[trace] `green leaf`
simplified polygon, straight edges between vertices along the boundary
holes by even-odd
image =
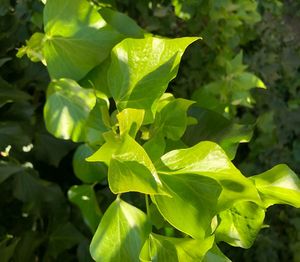
[[[218,203],[219,210],[223,210],[228,208],[234,203],[241,200],[248,200],[260,203],[261,201],[255,186],[251,181],[242,175],[238,169],[234,166],[220,146],[212,142],[206,141],[205,142],[201,142],[192,147],[185,149],[174,150],[161,157],[162,163],[161,167],[157,167],[159,173],[174,174],[196,174],[214,179],[222,186],[222,191]]]
[[[86,159],[87,161],[92,162],[104,162],[109,167],[112,156],[119,148],[122,144],[122,139],[111,131],[104,134],[103,134],[106,141],[95,153]]]
[[[39,180],[34,176],[24,171],[25,172],[20,172],[15,175],[14,180],[14,189],[13,193],[15,198],[24,202],[29,202],[34,203],[42,201],[41,197],[44,189],[41,184]]]
[[[249,142],[252,136],[253,130],[253,126],[249,125],[241,125],[229,120],[220,114],[216,112],[195,106],[192,106],[189,111],[189,115],[197,120],[197,124],[189,125],[183,137],[183,140],[187,145],[192,146],[201,141],[209,140],[218,143],[226,153],[230,159],[234,159],[239,143]]]
[[[204,240],[196,240],[188,238],[177,238],[167,237],[151,233],[148,239],[144,245],[140,255],[140,260],[143,262],[158,262],[162,261],[183,262],[187,262],[202,261],[202,260],[206,253],[212,246],[214,242],[214,237],[210,237]]]
[[[18,172],[22,171],[24,168],[21,166],[15,164],[9,163],[2,161],[0,163],[0,184],[2,183],[11,176]]]
[[[47,252],[49,253],[55,258],[61,253],[66,250],[71,248],[82,241],[84,238],[84,236],[69,222],[66,223],[59,226],[53,231],[49,237],[49,239],[47,247]]]
[[[91,5],[88,1],[82,0],[48,0],[44,9],[44,29],[46,33],[46,39],[43,48],[43,52],[51,78],[59,79],[63,77],[78,80],[84,76],[94,67],[99,64],[107,58],[113,46],[120,41],[124,37],[112,27],[108,25],[98,12],[95,7]]]
[[[100,145],[104,143],[103,133],[107,132],[111,129],[110,124],[110,120],[107,101],[103,99],[98,98],[94,107],[91,111],[87,119],[85,127],[86,140],[89,144],[94,145]]]
[[[203,260],[203,262],[231,262],[231,260],[224,255],[219,249],[216,244],[206,253],[206,255]]]
[[[75,154],[74,152],[73,161],[73,167],[75,175],[82,181],[85,183],[90,183],[101,182],[107,175],[107,168],[101,163],[91,163],[86,161],[87,157],[94,153],[94,150],[86,144],[83,144],[77,148]]]
[[[44,109],[44,117],[47,130],[58,138],[67,139],[71,139],[75,142],[83,141],[85,138],[85,127],[88,116],[95,104],[95,96],[92,90],[81,88],[75,81],[68,79],[61,79],[57,81],[53,81],[48,88],[47,99]]]
[[[144,243],[151,231],[151,227],[147,220],[147,216],[141,211],[135,207],[123,201],[118,197],[110,206],[105,213],[93,238],[90,247],[90,251],[93,258],[98,262],[139,262],[139,254]]]
[[[102,215],[102,213],[100,209],[99,208],[93,186],[85,185],[81,185],[79,186],[75,185],[70,188],[68,192],[68,197],[71,202],[78,206],[81,212],[85,222],[89,227],[93,233],[95,232],[97,228]]]
[[[149,140],[143,144],[143,147],[152,161],[154,163],[160,160],[160,157],[164,154],[166,146],[166,143],[164,138],[162,134],[157,134],[157,135],[153,137]]]
[[[258,206],[254,203],[245,201],[237,203],[231,208],[220,213],[219,212],[220,223],[216,231],[216,237],[217,241],[224,241],[233,246],[236,246],[244,248],[250,248],[254,242],[256,238],[258,233],[262,227],[265,216],[265,210]]]
[[[184,174],[168,175],[160,174],[160,177],[164,185],[168,187],[168,192],[171,197],[155,195],[151,198],[157,206],[160,212],[169,223],[181,231],[197,239],[202,239],[211,234],[211,226],[212,218],[217,214],[218,208],[218,201],[222,189],[220,185],[213,179],[195,174]]]
[[[0,252],[1,262],[7,262],[11,261],[18,243],[21,240],[18,238],[13,238],[13,236],[7,235],[5,239],[0,242]]]
[[[300,209],[300,181],[296,174],[286,165],[280,164],[265,172],[255,176],[249,177],[255,184],[261,196],[266,207],[276,204],[287,204],[295,207]]]
[[[110,162],[108,177],[109,184],[110,188],[113,193],[120,193],[132,191],[135,191],[147,194],[163,194],[161,182],[157,174],[156,170],[149,157],[145,151],[134,139],[128,135],[124,137],[123,142],[120,147],[114,154]]]
[[[187,126],[187,109],[195,102],[188,100],[179,98],[169,102],[156,114],[155,119],[154,126],[153,124],[154,133],[158,133],[160,132],[164,134],[168,138],[174,140],[179,140],[184,133]]]
[[[91,88],[96,90],[103,94],[107,97],[111,97],[108,87],[107,78],[107,73],[110,63],[110,59],[108,58],[99,65],[92,69],[79,83],[82,86],[86,88]],[[96,92],[96,96],[97,94],[99,92]]]
[[[126,108],[119,113],[118,112],[117,117],[119,124],[120,135],[128,134],[132,137],[135,138],[135,137],[143,122],[144,116],[145,111],[143,110],[128,108]]]
[[[16,56],[20,58],[24,56],[26,54],[31,61],[33,62],[37,62],[41,61],[42,62],[45,64],[46,63],[43,56],[42,51],[43,43],[45,35],[42,33],[34,33],[26,43],[26,46],[22,46],[18,51],[16,55]]]
[[[155,114],[158,101],[166,89],[170,81],[176,76],[182,54],[188,45],[200,38],[190,37],[174,39],[166,39],[149,36],[143,39],[126,39],[114,47],[112,51],[111,64],[108,73],[108,84],[110,92],[116,102],[118,110],[121,111],[126,108],[145,109],[145,116],[144,123],[148,123],[152,122]]]
[[[144,34],[143,29],[138,26],[134,20],[122,13],[113,10],[108,8],[101,8],[99,11],[100,15],[104,18],[107,23],[115,28],[116,30],[124,35],[126,35],[130,36],[134,38],[143,38]]]
[[[248,90],[255,87],[260,88],[266,89],[266,87],[262,80],[253,74],[248,72],[244,72],[242,73],[237,75],[233,80],[234,84],[233,85],[239,89],[244,90]]]

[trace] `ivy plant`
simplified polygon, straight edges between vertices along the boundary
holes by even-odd
[[[235,154],[236,144],[243,140],[243,136],[231,143],[223,137],[212,141],[186,141],[186,134],[199,124],[198,105],[193,101],[176,97],[167,92],[168,84],[176,77],[182,55],[188,46],[199,41],[201,37],[165,38],[147,33],[126,15],[104,6],[98,7],[84,0],[47,0],[44,9],[44,32],[34,36],[19,51],[19,56],[26,54],[34,61],[39,59],[46,64],[51,79],[44,108],[44,117],[47,129],[56,137],[82,143],[76,150],[73,163],[75,175],[84,183],[70,187],[68,195],[71,202],[79,207],[85,222],[93,234],[89,251],[95,261],[229,261],[217,246],[222,241],[237,247],[250,248],[264,222],[265,213],[268,207],[275,204],[286,204],[300,208],[300,181],[288,166],[281,164],[263,173],[250,177],[244,176],[231,161]],[[247,88],[253,87],[259,80],[250,75],[238,75],[234,81],[243,81]],[[108,188],[115,199],[103,206],[104,197],[98,194],[97,186]],[[234,132],[240,133],[237,127]]]

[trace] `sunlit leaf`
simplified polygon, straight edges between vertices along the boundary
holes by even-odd
[[[244,177],[236,167],[232,163],[220,146],[212,142],[206,141],[197,144],[190,148],[170,151],[161,158],[163,164],[159,167],[157,167],[159,173],[161,172],[169,174],[197,174],[201,176],[205,176],[215,180],[222,186],[222,191],[218,203],[219,210],[227,209],[229,207],[235,202],[243,200],[248,200],[260,203],[260,199],[255,186],[248,178]]]
[[[267,171],[258,175],[250,177],[250,178],[255,184],[264,202],[266,207],[268,207],[274,204],[287,204],[295,207],[300,208],[300,181],[296,174],[287,166],[282,164],[278,165]]]
[[[110,206],[105,213],[93,238],[90,247],[90,251],[93,258],[98,262],[138,262],[141,249],[151,230],[150,225],[147,220],[147,216],[141,211],[135,207],[125,202],[118,197]]]
[[[46,126],[49,132],[58,138],[71,139],[76,142],[83,141],[85,138],[85,127],[88,116],[95,104],[95,96],[93,90],[84,89],[78,85],[75,81],[68,79],[62,79],[57,81],[53,81],[48,88],[47,99],[44,109],[44,117]]]
[[[158,262],[162,261],[183,262],[187,262],[202,261],[202,260],[206,253],[212,246],[214,241],[214,237],[210,237],[204,240],[196,240],[188,238],[175,238],[167,237],[151,233],[148,240],[145,243],[141,252],[140,257],[141,262]]]
[[[265,210],[254,203],[245,201],[236,203],[233,207],[227,210],[220,212],[219,216],[220,220],[220,223],[216,231],[216,237],[217,241],[224,241],[233,246],[236,246],[244,248],[250,248],[255,240],[257,235],[261,228],[264,220],[265,214]]]
[[[144,122],[148,123],[152,121],[155,113],[158,101],[166,89],[170,81],[176,76],[181,57],[187,46],[200,38],[190,37],[174,39],[166,39],[149,36],[143,39],[126,39],[114,47],[112,51],[111,64],[108,73],[108,84],[110,92],[115,100],[120,111],[126,108],[133,108],[146,110]]]
[[[212,219],[217,213],[218,205],[218,201],[221,191],[221,186],[213,179],[195,174],[186,174],[166,175],[160,174],[160,177],[163,182],[163,184],[167,186],[170,196],[161,196],[157,195],[152,197],[160,212],[167,221],[176,228],[185,233],[193,237],[193,238],[202,239],[211,234],[211,223]]]

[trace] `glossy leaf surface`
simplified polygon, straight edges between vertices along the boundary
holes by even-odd
[[[265,210],[253,203],[245,201],[237,203],[231,208],[227,210],[220,212],[219,216],[220,220],[220,223],[216,231],[216,237],[217,241],[224,241],[233,246],[238,246],[244,248],[250,248],[255,240],[260,229],[261,229],[265,216]]]
[[[150,224],[148,224],[147,217],[142,211],[118,198],[117,198],[110,206],[105,213],[93,238],[91,243],[90,250],[92,257],[98,262],[138,262],[141,249],[151,230]]]
[[[95,97],[93,91],[88,89],[84,89],[78,85],[75,81],[68,79],[62,79],[57,81],[53,81],[48,88],[47,99],[44,109],[44,117],[46,126],[49,132],[58,138],[67,139],[71,139],[75,142],[83,141],[85,137],[85,126],[89,113],[95,104]]]
[[[110,188],[113,193],[120,193],[132,191],[135,191],[147,194],[152,194],[163,193],[162,188],[162,184],[154,166],[151,161],[144,149],[132,138],[128,134],[124,139],[122,144],[118,150],[114,154],[110,162],[108,178]]]
[[[198,39],[196,37],[172,39],[165,39],[148,36],[143,39],[126,39],[114,47],[112,51],[111,64],[108,73],[108,83],[109,89],[120,111],[126,108],[144,109],[146,112],[144,123],[148,123],[152,121],[156,110],[157,102],[167,88],[169,82],[176,76],[181,57],[187,46]]]
[[[153,128],[155,134],[160,132],[170,139],[175,140],[179,140],[184,133],[187,125],[187,109],[195,102],[188,100],[179,98],[169,102],[157,113]]]
[[[144,110],[141,110],[128,108],[121,111],[118,115],[117,113],[117,118],[119,123],[120,135],[128,134],[132,137],[135,138],[136,135],[138,131],[142,125],[144,117]]]
[[[220,185],[213,179],[195,174],[186,174],[166,175],[160,174],[160,177],[163,182],[163,184],[167,186],[170,196],[154,196],[153,199],[160,212],[169,223],[181,231],[197,239],[203,239],[211,233],[211,224],[212,218],[216,215],[218,207],[218,201],[222,189]]]
[[[167,237],[151,233],[142,250],[140,256],[140,260],[143,262],[158,262],[162,261],[183,262],[188,262],[201,261],[206,253],[212,246],[214,241],[214,237],[210,237],[204,240],[196,240],[188,238],[177,238]]]
[[[300,206],[300,181],[296,174],[287,166],[282,164],[276,166],[269,170],[261,174],[251,177],[251,180],[253,180],[258,190],[261,195],[266,207],[268,207],[274,204],[287,204],[299,208]]]
[[[56,79],[64,77],[79,80],[89,72],[92,68],[101,63],[104,59],[108,57],[112,47],[124,38],[124,35],[108,24],[97,11],[98,10],[87,1],[81,0],[48,0],[45,6],[44,13],[44,24],[46,35],[46,40],[43,49],[43,53],[47,63],[47,67],[51,77]],[[125,18],[122,21],[128,23]],[[59,10],[56,9],[59,5]],[[130,20],[131,24],[134,22]],[[110,12],[113,13],[112,9]]]
[[[216,143],[205,141],[207,142],[201,142],[190,148],[170,151],[161,158],[162,162],[161,171],[159,166],[158,168],[159,172],[165,172],[168,174],[196,174],[214,179],[222,186],[222,191],[218,203],[218,209],[221,210],[228,208],[235,202],[242,200],[250,200],[260,202],[260,198],[256,189],[252,182],[241,174],[239,170],[235,167],[222,149]]]

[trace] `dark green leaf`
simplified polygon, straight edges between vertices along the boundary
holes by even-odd
[[[69,200],[80,208],[83,217],[85,222],[89,227],[93,233],[95,232],[97,228],[102,215],[102,213],[100,209],[99,208],[93,187],[88,185],[81,185],[79,186],[75,185],[70,188],[68,192],[68,196]]]
[[[86,183],[90,183],[101,182],[107,175],[107,170],[106,166],[102,163],[95,163],[87,162],[86,159],[89,156],[94,153],[94,150],[86,144],[82,144],[84,145],[79,146],[74,154],[73,159],[73,167],[75,175],[82,181]]]

